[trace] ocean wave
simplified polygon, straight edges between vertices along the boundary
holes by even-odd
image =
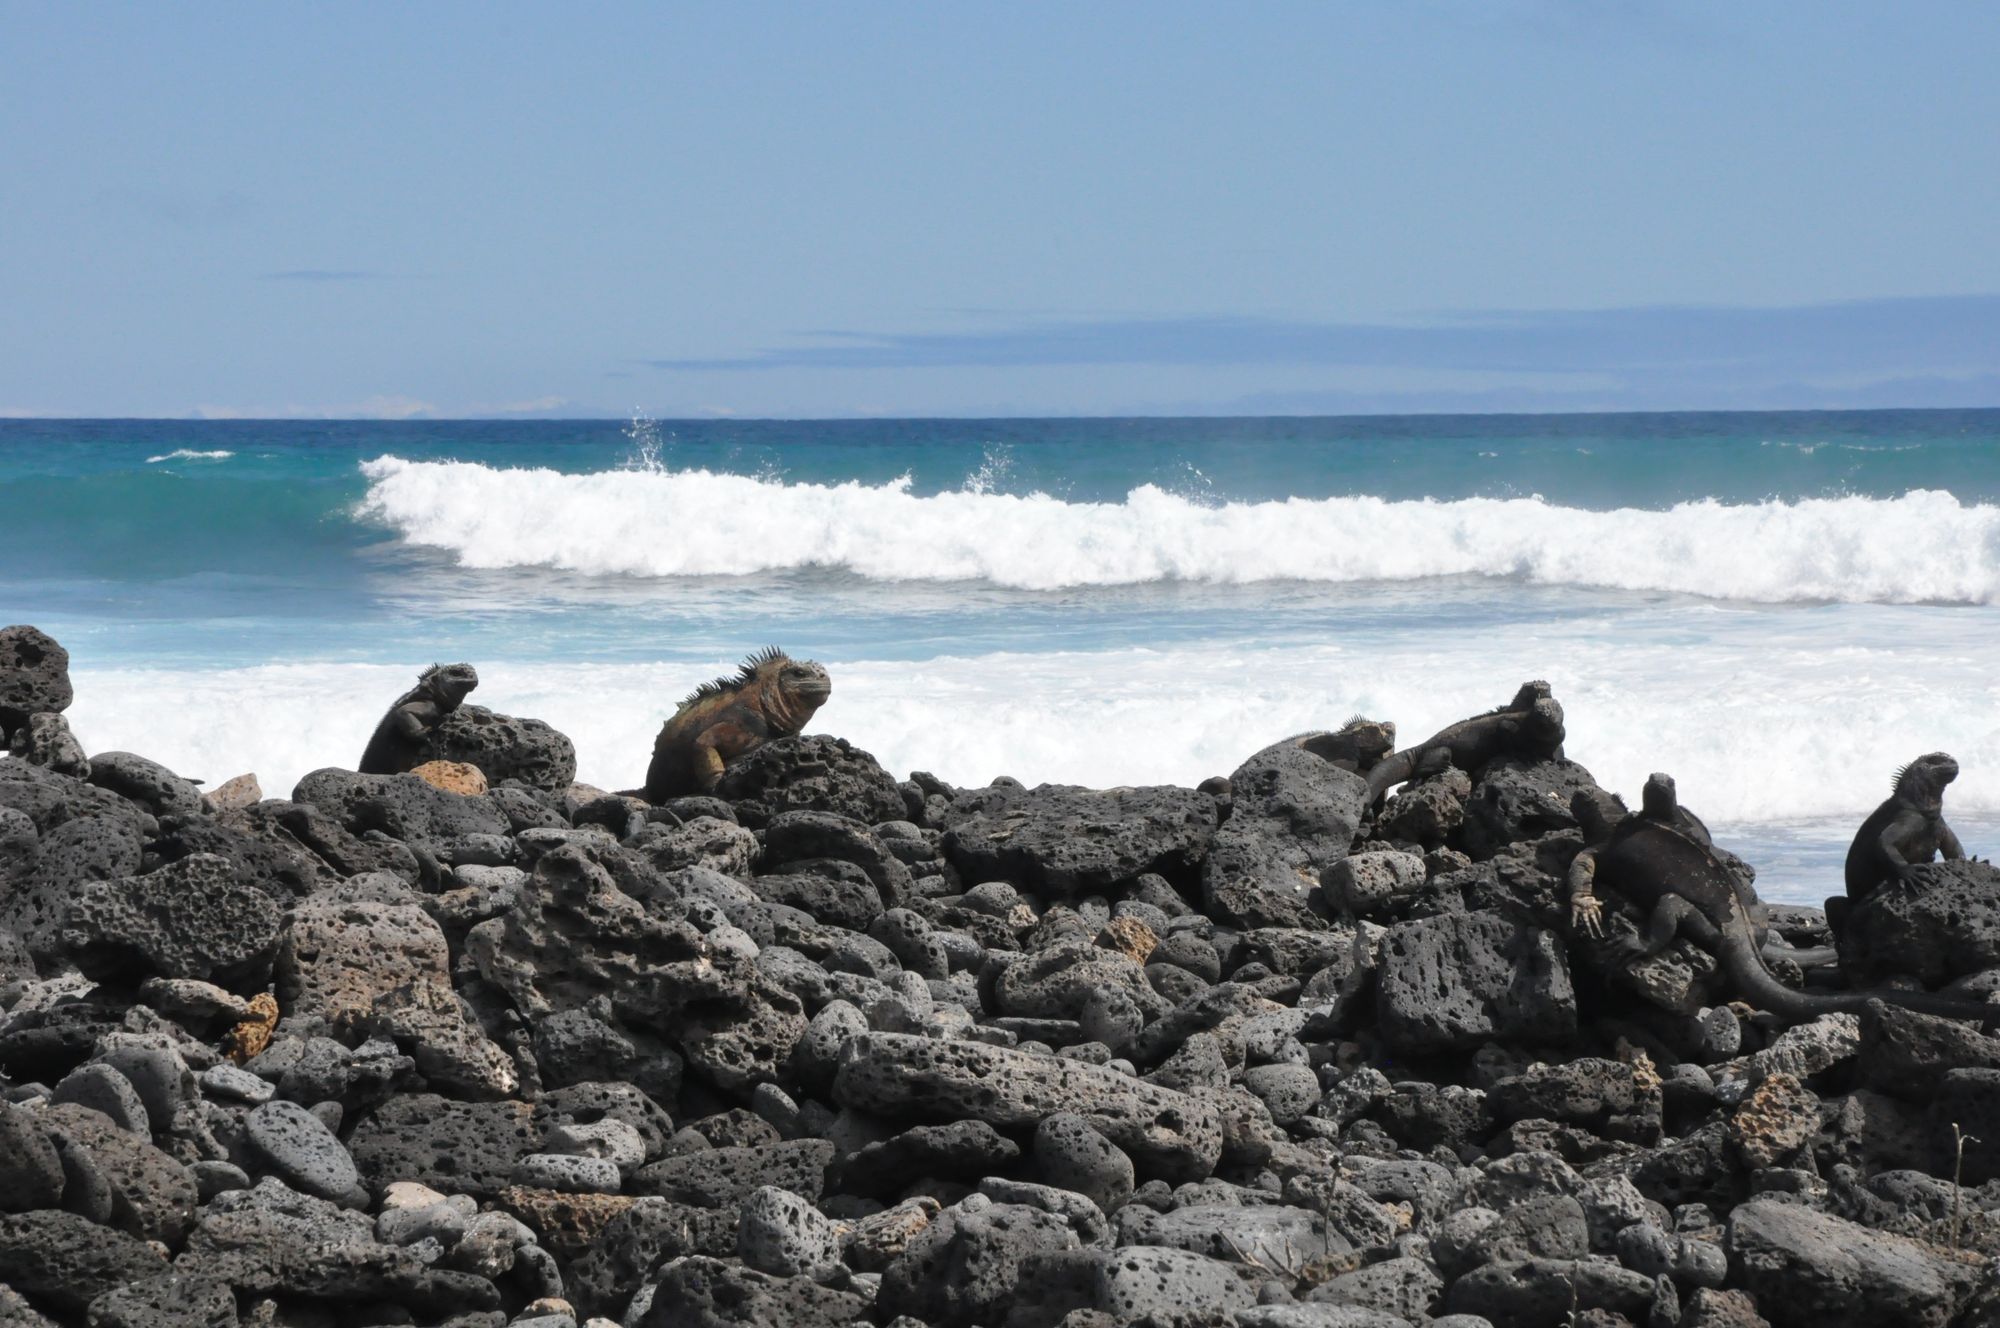
[[[235,452],[227,450],[209,450],[177,449],[170,452],[146,458],[147,464],[157,464],[174,460],[193,461],[220,461],[234,458]]]
[[[1184,580],[1216,583],[1405,581],[1466,575],[1760,602],[2000,603],[2000,506],[1962,503],[1949,492],[1918,490],[1897,498],[1845,497],[1735,504],[1706,500],[1659,509],[1584,510],[1530,498],[1396,501],[1362,496],[1212,504],[1142,484],[1119,502],[1087,502],[968,489],[923,496],[909,482],[817,484],[698,470],[574,473],[383,457],[362,464],[368,488],[358,513],[472,568],[542,567],[590,574],[677,578],[833,567],[877,581],[981,581],[1029,591]]]

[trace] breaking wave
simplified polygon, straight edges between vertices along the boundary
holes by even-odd
[[[235,452],[227,450],[209,450],[177,449],[167,453],[146,457],[147,464],[157,464],[174,460],[195,461],[220,461],[234,458]]]
[[[1399,501],[1363,496],[1211,503],[1141,484],[1118,502],[1074,502],[1045,494],[1005,495],[975,484],[957,491],[919,495],[910,482],[817,484],[698,470],[627,470],[582,474],[384,456],[361,465],[368,487],[358,515],[387,525],[409,543],[441,549],[472,568],[541,567],[588,574],[657,577],[736,575],[810,568],[838,569],[877,581],[977,581],[1034,591],[1168,581],[1353,583],[1472,576],[1760,602],[2000,603],[2000,505],[1962,502],[1945,491],[1917,490],[1896,498],[1835,497],[1734,504],[1705,500],[1666,508],[1598,511],[1554,505],[1537,497]]]

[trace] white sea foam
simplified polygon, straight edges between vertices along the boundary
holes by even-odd
[[[227,450],[205,450],[178,449],[167,453],[146,458],[148,464],[156,464],[171,461],[219,461],[234,458],[235,452]]]
[[[1929,645],[1831,648],[1806,635],[1755,647],[1581,638],[1575,625],[1501,628],[1463,650],[1439,649],[1438,639],[1256,648],[1214,644],[1170,649],[945,657],[919,662],[828,659],[836,693],[814,725],[872,750],[898,776],[918,767],[967,786],[998,776],[1099,785],[1195,781],[1230,770],[1257,748],[1293,732],[1337,725],[1354,712],[1396,720],[1406,741],[1507,699],[1522,678],[1549,677],[1569,716],[1569,755],[1629,798],[1654,769],[1675,774],[1684,800],[1716,823],[1859,817],[1885,796],[1894,767],[1929,749],[1950,750],[1964,767],[1948,803],[1958,814],[2000,814],[2000,701],[1982,652]],[[73,725],[90,750],[133,749],[212,782],[254,769],[277,797],[313,767],[353,764],[387,702],[410,683],[411,667],[343,663],[271,665],[231,670],[77,669]],[[581,779],[613,789],[639,784],[657,727],[692,684],[726,670],[726,661],[661,664],[522,664],[480,660],[479,704],[549,720],[577,743]]]
[[[545,567],[585,573],[661,577],[744,574],[811,567],[840,568],[873,580],[978,580],[1029,591],[1180,580],[1224,583],[1401,581],[1466,575],[1765,602],[2000,603],[2000,506],[1962,503],[1947,491],[1915,491],[1895,499],[1849,497],[1732,505],[1705,499],[1660,510],[1587,511],[1532,498],[1392,501],[1368,496],[1209,504],[1143,484],[1119,502],[1088,503],[979,489],[918,496],[908,482],[817,484],[694,470],[624,470],[585,475],[384,457],[362,464],[370,486],[359,510],[415,544],[447,550],[467,568]]]

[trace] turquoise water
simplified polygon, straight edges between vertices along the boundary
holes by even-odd
[[[1573,755],[1628,792],[1653,768],[1674,772],[1687,801],[1769,860],[1766,888],[1817,899],[1827,862],[1898,764],[1927,749],[1951,749],[1966,767],[1953,801],[1969,825],[2000,814],[2000,696],[1988,664],[2000,642],[2000,411],[1346,419],[757,422],[330,422],[0,421],[0,619],[40,623],[71,648],[81,696],[72,716],[88,747],[140,749],[210,779],[253,768],[276,793],[317,764],[351,762],[381,706],[421,663],[459,657],[480,665],[482,703],[551,719],[578,739],[585,778],[632,783],[659,719],[691,684],[767,640],[827,662],[837,687],[821,722],[906,768],[977,784],[997,774],[1098,783],[1201,779],[1276,737],[1365,711],[1418,733],[1504,699],[1524,676],[1550,677],[1570,712]]]

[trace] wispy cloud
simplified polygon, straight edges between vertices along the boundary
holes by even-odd
[[[191,231],[216,229],[244,221],[256,211],[255,201],[242,191],[233,189],[212,190],[151,184],[128,184],[100,189],[94,197],[98,208],[150,224]]]
[[[1515,373],[1588,373],[1712,380],[1768,379],[1790,375],[1882,376],[1909,373],[1960,375],[2000,369],[2000,296],[1887,299],[1783,308],[1670,307],[1445,315],[1421,320],[1359,323],[1214,316],[1035,321],[994,329],[912,333],[839,330],[817,334],[820,344],[768,348],[737,356],[650,359],[641,362],[668,371],[856,370],[1104,365],[1207,366],[1304,366]]]
[[[350,404],[326,406],[310,406],[293,403],[282,406],[247,406],[204,404],[195,407],[191,413],[194,418],[214,420],[261,419],[355,419],[402,420],[439,417],[441,413],[434,403],[402,394],[378,394]]]
[[[438,407],[430,402],[399,394],[371,396],[351,408],[340,410],[334,413],[362,418],[400,420],[439,415]]]
[[[322,283],[390,280],[398,274],[368,270],[312,268],[301,268],[262,273],[257,279],[264,281]]]
[[[568,404],[568,399],[558,395],[546,395],[540,397],[497,405],[490,410],[493,414],[524,414],[543,413],[560,409]]]

